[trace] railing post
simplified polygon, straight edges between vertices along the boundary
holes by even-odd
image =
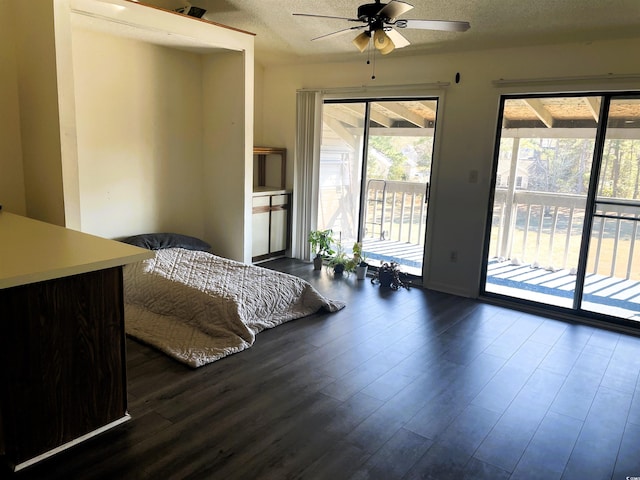
[[[505,220],[500,247],[499,257],[511,258],[511,246],[513,230],[515,226],[516,219],[514,202],[516,185],[517,169],[518,158],[519,150],[520,138],[516,136],[513,139],[511,160],[507,192],[505,203]]]
[[[397,192],[395,190],[391,192],[391,208],[389,224],[389,240],[392,240],[393,236],[393,221],[395,216],[395,212],[396,196]]]
[[[381,216],[380,229],[380,239],[384,241],[384,224],[385,220],[386,202],[386,193],[387,189],[386,185],[386,181],[383,181],[382,200]]]
[[[398,235],[398,239],[401,243],[404,227],[404,219],[406,203],[406,192],[402,192],[401,200],[400,215],[399,230]]]
[[[635,220],[633,223],[633,231],[630,244],[628,260],[627,262],[626,277],[627,280],[631,278],[633,263],[635,247],[637,237],[638,229],[638,214],[635,214]]]

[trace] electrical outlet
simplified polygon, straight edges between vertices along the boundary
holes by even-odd
[[[456,263],[458,259],[458,252],[456,251],[451,251],[450,254],[450,260],[452,263]]]

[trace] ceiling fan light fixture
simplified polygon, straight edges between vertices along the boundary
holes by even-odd
[[[465,21],[439,20],[403,19],[397,18],[415,8],[405,0],[386,0],[388,3],[382,3],[383,0],[368,0],[369,3],[362,4],[357,9],[357,17],[353,18],[331,15],[304,13],[292,13],[298,16],[331,19],[360,23],[360,26],[347,27],[312,39],[317,40],[328,38],[355,30],[362,31],[351,41],[361,53],[368,48],[371,55],[370,45],[373,41],[374,48],[373,54],[374,62],[376,49],[381,55],[386,55],[397,49],[409,46],[410,42],[397,30],[410,29],[443,31],[454,32],[464,32],[470,28],[470,23]],[[366,63],[371,63],[369,58]]]
[[[388,47],[390,43],[392,43],[390,39],[383,29],[379,29],[374,32],[373,38],[374,40],[374,44],[377,49],[381,51]]]
[[[354,45],[358,48],[361,53],[366,49],[370,42],[370,33],[368,32],[363,32],[356,36],[352,41]]]
[[[382,55],[387,55],[387,54],[392,52],[395,48],[395,45],[391,39],[389,37],[389,41],[387,45],[387,46],[379,50]]]

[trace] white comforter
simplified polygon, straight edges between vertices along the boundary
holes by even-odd
[[[250,347],[254,342],[257,333],[290,320],[309,315],[323,308],[332,313],[344,307],[344,303],[326,299],[306,281],[294,276],[226,259],[204,252],[175,248],[156,251],[154,258],[124,267],[125,321],[127,334],[159,349],[174,358],[195,368]]]

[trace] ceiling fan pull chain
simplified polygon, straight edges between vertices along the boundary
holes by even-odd
[[[376,49],[373,49],[373,55],[372,70],[372,74],[371,79],[374,80],[376,79],[375,75],[376,57]]]

